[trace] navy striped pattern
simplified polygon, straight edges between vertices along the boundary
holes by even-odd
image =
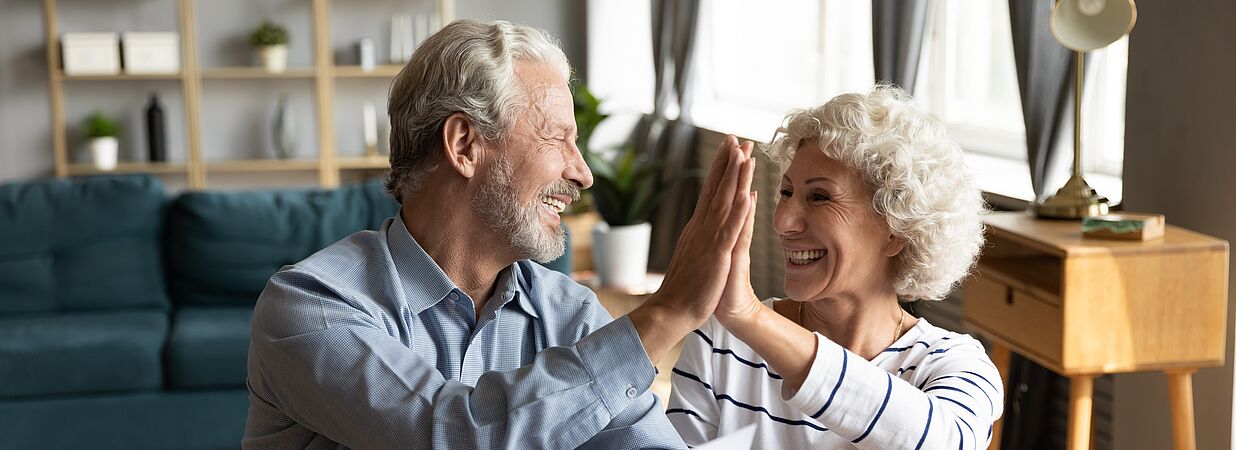
[[[850,448],[857,443],[870,448],[901,448],[912,449],[959,448],[963,450],[985,448],[991,437],[992,424],[1003,411],[1003,395],[998,374],[979,343],[968,336],[949,332],[922,321],[871,361],[867,361],[817,334],[816,358],[802,387],[787,400],[782,399],[781,377],[757,354],[713,320],[696,332],[697,339],[688,339],[674,371],[669,418],[689,445],[698,445],[752,423],[764,422],[757,431],[756,448]],[[915,423],[913,432],[900,428]],[[977,431],[987,427],[986,436]]]

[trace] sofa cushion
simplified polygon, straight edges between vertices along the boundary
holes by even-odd
[[[394,215],[399,206],[385,194],[380,179],[331,190],[311,189],[256,192],[190,192],[179,196],[170,207],[166,242],[170,290],[175,303],[185,305],[252,305],[271,276],[283,266],[297,262],[356,231],[379,228],[385,219]]]
[[[0,313],[41,312],[127,308],[167,308],[168,302],[161,263],[160,244],[165,198],[161,183],[148,176],[105,176],[65,180],[60,179],[0,185],[0,270]]]
[[[0,397],[14,397],[51,394],[75,394],[157,389],[162,387],[161,351],[168,332],[168,320],[165,313],[154,311],[60,313],[53,315],[23,315],[0,318],[0,381]]]
[[[251,307],[200,307],[186,306],[175,310],[167,353],[168,385],[175,388],[234,386],[241,387],[245,385],[247,370],[247,354],[250,332]]]

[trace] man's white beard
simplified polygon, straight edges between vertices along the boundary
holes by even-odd
[[[565,232],[560,228],[547,231],[539,218],[539,210],[542,196],[551,193],[562,193],[563,188],[556,184],[537,195],[531,205],[521,205],[513,184],[513,164],[506,155],[502,153],[495,161],[493,169],[486,175],[479,190],[470,198],[470,204],[474,211],[486,224],[492,230],[502,236],[506,236],[510,246],[520,257],[543,263],[551,261],[562,255],[565,250]],[[577,197],[577,189],[572,197]]]

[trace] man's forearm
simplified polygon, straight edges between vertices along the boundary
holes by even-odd
[[[675,308],[671,305],[665,299],[654,294],[640,307],[628,314],[628,318],[634,326],[648,356],[654,365],[660,362],[679,341],[687,334],[701,325],[703,320],[695,317],[679,308]]]

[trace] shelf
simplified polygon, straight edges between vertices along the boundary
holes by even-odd
[[[382,65],[376,66],[370,71],[366,72],[359,66],[354,66],[347,65],[343,66],[334,66],[334,73],[337,78],[393,78],[405,67],[402,65]]]
[[[84,75],[67,75],[60,71],[56,71],[53,75],[53,79],[60,81],[112,81],[135,80],[179,80],[183,77],[180,73],[166,74],[122,74]]]
[[[307,171],[318,170],[320,166],[318,159],[295,159],[291,160],[269,159],[260,159],[256,160],[233,160],[208,162],[205,169],[209,172],[266,172],[289,171]]]
[[[102,170],[91,164],[69,164],[68,169],[69,175],[90,175],[116,173],[141,173],[164,174],[184,174],[187,172],[185,163],[159,163],[137,162],[120,162],[113,170]]]
[[[278,79],[301,78],[312,78],[316,75],[312,68],[289,68],[283,72],[279,73],[267,72],[263,67],[219,67],[203,69],[201,75],[202,79]]]
[[[351,157],[339,157],[338,164],[341,169],[389,169],[389,158],[386,156],[355,156]]]
[[[1036,256],[1032,257],[1008,258],[986,258],[981,260],[977,267],[981,276],[996,280],[1006,285],[1023,291],[1048,303],[1060,306],[1063,294],[1062,287],[1063,268],[1061,259],[1051,256]]]

